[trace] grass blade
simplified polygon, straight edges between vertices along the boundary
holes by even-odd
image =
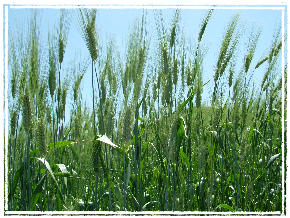
[[[281,154],[280,152],[279,154],[277,154],[271,157],[265,169],[265,170],[271,166],[274,162]]]
[[[227,209],[232,212],[235,212],[235,210],[230,206],[226,204],[220,204],[217,208],[219,207]]]

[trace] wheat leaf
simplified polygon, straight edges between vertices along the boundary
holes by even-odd
[[[58,141],[60,142],[55,142],[55,145],[54,143],[50,143],[48,146],[48,149],[58,148],[63,147],[68,145],[72,145],[71,144],[76,142],[73,141]]]
[[[64,203],[64,200],[62,196],[61,192],[59,188],[59,186],[56,180],[52,171],[49,163],[43,158],[35,158],[38,160],[42,163],[43,163],[53,179],[54,182],[56,186],[60,197],[63,203]]]
[[[265,169],[269,168],[274,162],[281,154],[280,152],[279,154],[277,154],[271,157]]]
[[[115,144],[111,142],[111,140],[105,135],[101,135],[103,136],[98,136],[100,137],[95,140],[97,140],[105,143],[111,146],[123,155],[124,155],[124,150]],[[131,162],[131,160],[126,154],[126,158],[130,160]]]

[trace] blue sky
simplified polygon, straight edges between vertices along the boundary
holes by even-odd
[[[244,33],[239,44],[237,62],[237,71],[241,70],[243,57],[246,52],[247,41],[252,28],[256,29],[260,26],[263,26],[262,32],[257,45],[257,48],[249,71],[253,70],[255,65],[271,45],[275,28],[280,24],[282,16],[282,10],[277,10],[272,6],[266,9],[261,7],[256,8],[252,9],[243,8],[240,19],[240,23],[246,23]],[[219,8],[214,11],[203,36],[201,43],[209,46],[204,62],[203,82],[211,81],[204,90],[203,95],[203,101],[209,101],[209,96],[210,88],[213,84],[214,67],[215,67],[218,57],[223,35],[226,29],[227,24],[232,16],[242,9],[238,6],[234,6],[233,10],[226,7],[217,5]],[[97,26],[100,36],[100,43],[102,47],[106,47],[108,36],[114,36],[121,56],[125,56],[126,42],[129,36],[130,28],[136,19],[142,20],[143,9],[125,9],[121,7],[117,9],[112,9],[109,7],[106,9],[99,9],[97,12]],[[191,7],[187,9],[181,9],[181,15],[180,26],[185,32],[186,36],[192,42],[192,46],[196,45],[201,22],[209,9],[199,9]],[[81,36],[76,27],[76,23],[72,20],[68,37],[67,47],[62,68],[65,72],[69,68],[76,54],[80,54],[84,58],[89,55],[88,50]],[[59,9],[43,8],[40,14],[42,18],[40,29],[43,41],[47,44],[48,24],[50,29],[57,24],[59,17]],[[9,9],[9,28],[15,28],[15,18],[18,23],[23,23],[21,26],[25,31],[29,15],[29,9]],[[83,100],[85,100],[89,107],[92,107],[91,98],[92,100],[91,75],[91,66],[90,64],[83,79],[81,87],[83,91]],[[156,27],[153,9],[147,9],[147,31],[153,30],[153,38],[156,33],[155,29]],[[165,27],[169,29],[174,13],[174,8],[162,9]],[[253,75],[253,82],[258,85],[261,81],[266,67],[262,65]],[[151,45],[156,46],[154,40],[151,40]]]

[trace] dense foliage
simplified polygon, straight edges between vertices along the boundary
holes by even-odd
[[[157,40],[153,42],[146,29],[146,14],[132,29],[127,45],[125,63],[120,57],[113,40],[109,40],[106,50],[101,50],[99,36],[95,25],[97,21],[96,10],[79,9],[72,11],[62,10],[59,25],[55,30],[48,33],[48,42],[41,42],[38,14],[33,11],[27,37],[14,37],[15,32],[9,31],[9,114],[8,179],[8,210],[47,211],[69,210],[86,211],[282,211],[282,134],[286,148],[286,131],[282,132],[287,109],[282,107],[282,91],[286,100],[287,72],[285,67],[284,82],[281,75],[281,57],[282,45],[281,28],[274,34],[272,45],[258,63],[252,62],[262,28],[254,29],[250,35],[242,69],[237,69],[235,55],[244,29],[240,22],[241,12],[228,21],[216,63],[206,62],[215,66],[210,104],[203,103],[202,94],[205,87],[209,85],[208,81],[203,81],[203,67],[208,49],[201,41],[214,10],[209,10],[202,21],[194,52],[190,51],[186,45],[188,39],[182,34],[180,24],[181,10],[176,10],[169,29],[164,29],[161,12],[155,11]],[[91,56],[89,60],[75,58],[69,70],[62,68],[72,16]],[[90,63],[92,67],[93,110],[82,101],[81,82]],[[261,65],[267,66],[260,88],[253,83],[252,76]],[[66,105],[67,96],[71,97],[73,105]],[[60,74],[68,72],[66,79],[62,82]],[[65,117],[65,108],[70,109],[69,117]],[[48,45],[47,52],[43,43]],[[154,58],[148,59],[150,53]]]

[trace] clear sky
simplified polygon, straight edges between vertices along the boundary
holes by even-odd
[[[240,24],[245,23],[245,30],[238,47],[237,70],[239,72],[242,66],[243,58],[246,52],[246,47],[249,36],[253,28],[256,29],[261,26],[263,27],[257,46],[257,48],[250,68],[250,72],[254,69],[255,65],[271,45],[275,28],[281,23],[282,15],[282,10],[275,10],[275,6],[268,6],[265,8],[259,5],[251,8],[242,7],[235,5],[229,10],[227,6],[217,5],[219,7],[213,13],[210,19],[202,39],[201,43],[208,46],[208,51],[205,57],[204,62],[203,81],[212,80],[203,91],[203,101],[209,100],[209,89],[213,84],[214,68],[217,61],[222,40],[223,34],[231,17],[241,10]],[[109,5],[106,9],[102,8],[97,11],[97,26],[100,36],[100,43],[104,49],[110,36],[114,36],[121,56],[125,56],[126,42],[129,36],[130,30],[129,26],[133,24],[136,19],[142,20],[143,9],[128,9],[121,7],[113,9]],[[196,45],[201,23],[206,14],[209,9],[204,8],[200,9],[188,5],[187,9],[181,9],[181,14],[180,26],[185,32],[188,39],[192,42],[192,46]],[[74,59],[76,53],[81,55],[83,59],[89,55],[88,50],[81,36],[76,27],[76,23],[72,20],[68,37],[68,41],[63,63],[62,68],[65,72],[69,67]],[[59,17],[59,9],[47,8],[42,8],[40,14],[42,18],[40,32],[41,30],[42,39],[47,45],[48,25],[50,30],[57,24]],[[9,16],[9,29],[16,27],[16,23],[20,24],[20,28],[27,29],[25,25],[27,25],[29,16],[29,9],[20,8],[16,9],[10,8],[8,12]],[[90,64],[80,86],[83,91],[83,100],[85,100],[88,106],[92,108],[91,66]],[[156,33],[156,27],[154,14],[153,9],[147,9],[147,31],[153,30],[153,38]],[[162,9],[165,25],[169,30],[174,13],[175,8]],[[253,76],[253,81],[257,84],[261,83],[266,67],[262,65]],[[152,46],[156,46],[155,41],[151,40]],[[285,10],[285,18],[288,17]],[[154,9],[159,9],[155,5]],[[72,101],[67,101],[68,105]]]

